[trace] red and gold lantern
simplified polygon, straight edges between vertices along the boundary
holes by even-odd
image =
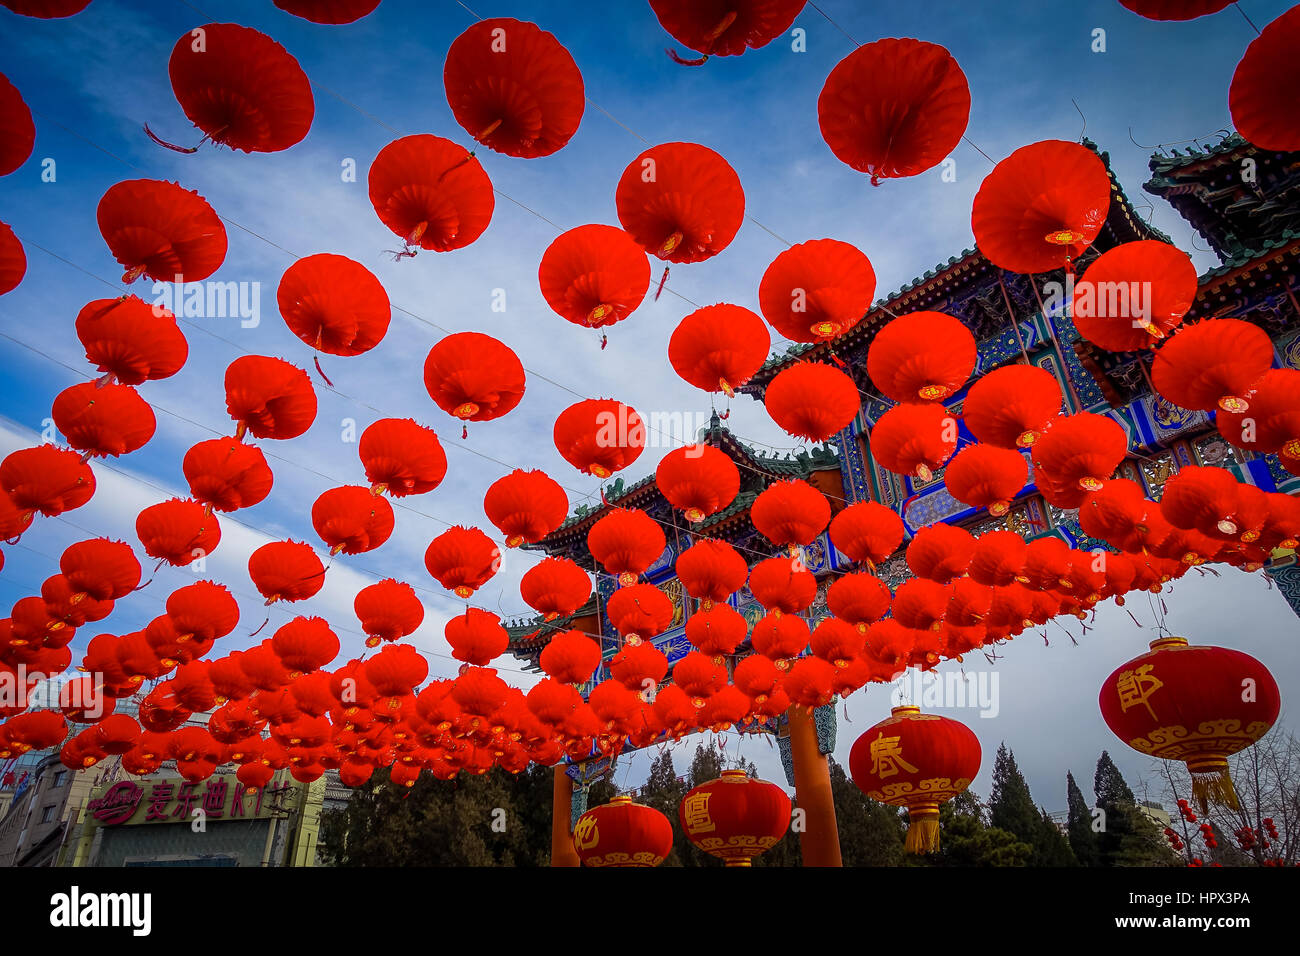
[[[583,865],[590,867],[654,867],[659,865],[672,850],[673,834],[671,823],[663,813],[648,806],[634,802],[629,794],[613,797],[609,803],[589,810],[580,816],[573,830],[573,844]]]
[[[774,846],[784,835],[791,818],[791,800],[777,785],[749,776],[743,769],[723,770],[719,778],[700,785],[686,794],[679,808],[679,818],[686,835],[696,847],[723,860],[727,866],[752,866],[752,860]]]

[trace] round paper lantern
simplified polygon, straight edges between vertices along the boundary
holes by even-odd
[[[447,99],[456,121],[477,141],[504,155],[529,158],[549,155],[561,149],[577,131],[585,106],[583,79],[571,55],[553,35],[528,22],[504,17],[479,20],[459,35],[449,48],[443,74]]]
[[[280,359],[257,355],[245,355],[236,359],[227,367],[224,380],[228,413],[237,424],[236,439],[241,439],[246,431],[258,438],[284,440],[295,438],[305,433],[314,421],[317,413],[317,399],[310,379],[304,371]]]
[[[255,505],[266,498],[273,486],[273,475],[260,448],[227,437],[199,442],[187,451],[182,462],[182,468],[194,499],[218,511],[228,512]]]
[[[343,486],[325,491],[317,498],[311,509],[311,520],[316,531],[333,555],[340,553],[353,554],[367,553],[381,546],[391,535],[395,525],[395,517],[392,507],[385,498],[372,494],[368,488],[361,486]]]
[[[0,296],[12,291],[21,283],[26,271],[26,257],[21,243],[9,225],[0,221]]]
[[[669,819],[656,809],[634,802],[629,795],[618,795],[607,804],[587,811],[578,818],[572,836],[574,847],[583,865],[591,867],[658,867],[672,850],[673,830]]]
[[[980,770],[981,750],[975,734],[962,723],[934,714],[922,714],[916,706],[902,706],[891,709],[891,716],[875,725],[856,740],[850,753],[850,773],[855,783],[870,799],[908,809],[910,822],[904,848],[910,853],[919,854],[936,852],[939,848],[939,804],[964,792]]]
[[[322,253],[299,259],[284,272],[277,288],[277,301],[280,312],[290,330],[306,344],[319,351],[342,356],[355,356],[370,350],[382,340],[389,328],[391,309],[387,293],[376,277],[362,265],[344,256]]]
[[[1211,801],[1237,810],[1238,802],[1228,770],[1227,758],[1257,742],[1272,726],[1281,708],[1277,684],[1264,664],[1242,652],[1222,647],[1189,645],[1187,639],[1173,636],[1151,642],[1150,651],[1120,666],[1102,685],[1099,702],[1105,722],[1122,741],[1145,755],[1184,762],[1192,776],[1194,796],[1203,812]]]
[[[1159,394],[1183,409],[1208,411],[1216,408],[1230,412],[1245,412],[1250,406],[1244,397],[1269,370],[1273,359],[1273,345],[1267,334],[1258,326],[1240,319],[1223,318],[1202,321],[1190,326],[1182,326],[1156,353],[1151,370],[1152,381]]]
[[[149,556],[177,567],[183,567],[212,553],[220,542],[221,534],[218,519],[195,500],[171,499],[143,509],[136,518],[136,531],[145,551]]]
[[[679,809],[680,823],[687,836],[696,847],[723,860],[727,866],[751,866],[753,859],[770,849],[783,837],[790,823],[791,801],[782,789],[774,784],[751,777],[742,769],[723,770],[720,777],[692,789],[684,797]]]
[[[1128,441],[1123,428],[1114,420],[1104,416],[1083,412],[1058,418],[1033,447],[1033,460],[1036,477],[1059,483],[1067,490],[1097,491],[1109,479],[1127,453]],[[1045,496],[1050,490],[1043,488]]]
[[[688,619],[685,628],[685,636],[696,650],[718,661],[721,656],[734,654],[737,648],[748,635],[748,623],[742,614],[726,604],[715,604],[711,608],[697,612]]]
[[[74,543],[64,550],[60,559],[60,571],[77,593],[84,593],[94,600],[115,601],[132,592],[139,585],[142,570],[131,548],[124,542],[99,538]]]
[[[793,552],[798,547],[810,544],[826,527],[830,519],[830,505],[822,493],[805,481],[797,478],[772,483],[754,499],[750,509],[750,517],[755,528],[777,547],[785,547]]]
[[[767,611],[776,615],[784,614],[796,614],[808,608],[816,598],[817,588],[816,578],[796,559],[780,556],[759,561],[751,570],[749,576],[749,588],[760,605]]]
[[[188,356],[188,344],[172,312],[160,306],[150,304],[133,295],[112,299],[93,300],[81,309],[75,321],[76,334],[85,350],[87,361],[123,385],[138,385],[147,380],[157,380],[172,376],[183,367]]]
[[[249,560],[248,567],[251,580],[268,605],[280,600],[293,601],[305,600],[319,592],[324,584],[325,568],[313,549],[303,542],[278,541],[266,544],[254,551]]]
[[[958,436],[957,420],[939,403],[927,402],[918,404],[898,404],[884,413],[870,433],[870,449],[877,461],[889,471],[928,482],[933,479],[934,471],[942,467],[955,450]]]
[[[1246,398],[1249,406],[1245,412],[1223,411],[1217,418],[1218,431],[1229,442],[1239,447],[1262,453],[1276,453],[1284,467],[1294,469],[1300,466],[1300,370],[1282,368],[1266,371]]]
[[[999,529],[982,534],[977,538],[967,566],[967,572],[972,580],[987,586],[1006,587],[1021,577],[1026,557],[1026,543],[1020,535],[1012,531]]]
[[[1288,151],[1300,149],[1300,107],[1290,92],[1300,80],[1300,66],[1293,55],[1300,38],[1300,11],[1293,7],[1265,27],[1250,44],[1235,70],[1229,93],[1229,106],[1234,126],[1243,138],[1261,149],[1272,151]]]
[[[424,617],[424,608],[414,590],[409,584],[391,579],[385,579],[361,589],[354,599],[354,611],[367,637],[365,643],[367,647],[374,647],[385,641],[391,642],[410,635],[420,626]]]
[[[556,419],[553,430],[554,443],[563,458],[580,471],[604,479],[633,463],[644,449],[646,441],[645,425],[634,409],[612,399],[588,399],[568,407]]]
[[[444,587],[463,599],[467,599],[480,587],[495,575],[500,566],[501,554],[499,547],[478,528],[453,526],[433,539],[425,553],[425,564],[430,574]]]
[[[1118,0],[1124,7],[1148,19],[1162,21],[1183,21],[1190,20],[1220,11],[1229,5],[1234,0]]]
[[[937,522],[918,530],[909,543],[906,552],[906,560],[909,568],[917,577],[944,584],[955,578],[965,574],[975,549],[976,540],[967,529],[941,522]]]
[[[602,565],[607,573],[617,575],[621,584],[627,586],[635,583],[637,577],[662,556],[667,546],[663,528],[642,510],[615,508],[592,525],[587,537],[588,548],[593,557]]]
[[[591,594],[591,581],[586,571],[570,559],[557,557],[547,557],[524,573],[520,583],[520,593],[525,602],[548,622],[573,613],[587,601]]]
[[[675,572],[688,594],[701,602],[701,608],[705,610],[717,603],[724,602],[735,592],[744,586],[748,572],[746,561],[731,545],[724,541],[703,538],[678,555],[675,564]]]
[[[462,332],[446,336],[431,348],[424,366],[425,386],[434,402],[447,413],[464,421],[483,421],[495,419],[514,409],[523,397],[525,386],[524,369],[515,353],[498,340],[478,332]]]
[[[818,239],[796,244],[778,255],[765,271],[759,286],[759,303],[764,317],[782,335],[796,342],[828,341],[845,332],[865,316],[872,303],[876,285],[876,275],[868,258],[851,244],[833,239]]]
[[[679,376],[689,384],[710,393],[723,392],[730,398],[736,389],[747,383],[766,361],[770,344],[770,335],[762,319],[750,310],[732,304],[718,304],[699,309],[686,316],[675,329],[670,339],[668,353],[670,363]]]
[[[738,177],[727,161],[711,149],[697,144],[674,142],[648,148],[627,167],[619,181],[615,197],[619,220],[626,232],[647,252],[672,263],[698,262],[712,257],[728,246],[744,220],[744,194]]]
[[[1016,273],[1039,273],[1069,266],[1097,236],[1105,222],[1110,202],[1111,182],[1103,161],[1086,146],[1058,140],[1046,140],[1022,147],[998,163],[982,183],[973,203],[972,226],[979,251],[997,267]]]
[[[698,444],[674,449],[662,458],[656,470],[656,484],[660,491],[673,507],[683,511],[688,522],[697,523],[729,506],[735,498],[740,486],[740,473],[730,457],[721,451],[708,445]]]
[[[671,626],[676,615],[676,609],[671,599],[661,589],[649,584],[632,584],[618,589],[608,599],[605,606],[605,612],[617,634],[622,636],[626,644],[633,645],[661,634]]]
[[[542,471],[516,469],[489,486],[484,498],[484,510],[489,520],[504,534],[507,547],[517,547],[526,542],[533,545],[561,526],[567,516],[569,503],[563,488]]]
[[[22,166],[30,156],[34,145],[36,131],[30,110],[17,89],[4,75],[0,73],[0,176],[8,175]]]
[[[554,240],[543,255],[539,268],[539,282],[542,294],[550,308],[567,321],[590,328],[600,328],[612,325],[626,318],[639,307],[647,292],[651,277],[651,267],[643,249],[622,229],[608,225],[588,224],[566,231]]]
[[[373,494],[387,493],[395,497],[427,493],[440,485],[446,474],[447,464],[445,453],[434,431],[411,420],[386,418],[374,422],[363,431],[358,444],[358,452]]]
[[[747,0],[743,3],[735,3],[728,0],[651,0],[650,5],[663,28],[679,42],[704,56],[698,61],[678,61],[688,65],[700,65],[710,56],[734,56],[766,45],[789,28],[807,0]]]
[[[202,281],[212,275],[223,263],[227,250],[227,236],[221,220],[203,197],[172,182],[139,179],[120,182],[109,188],[99,202],[96,215],[100,231],[111,253],[126,270],[122,281],[129,284],[144,274],[157,282]]]
[[[826,593],[827,606],[832,614],[865,633],[868,625],[873,624],[882,618],[889,609],[892,601],[892,593],[884,582],[872,575],[864,572],[858,572],[841,576],[833,581]]]
[[[591,637],[576,630],[569,630],[553,635],[540,654],[539,665],[548,676],[562,683],[576,685],[589,681],[601,661],[601,648]]]
[[[1003,517],[1009,511],[1011,502],[1028,481],[1028,468],[1025,457],[1017,451],[986,444],[974,444],[961,449],[948,464],[944,477],[947,488],[955,499],[972,507],[986,509],[992,517]]]
[[[70,446],[93,457],[115,457],[133,452],[144,446],[153,436],[156,426],[153,410],[134,388],[126,385],[86,382],[68,387],[56,397],[52,405],[51,416],[57,429],[63,434]]]
[[[286,12],[314,23],[330,25],[340,25],[354,22],[368,15],[378,7],[380,0],[273,0],[275,6]]]
[[[995,369],[976,380],[971,386],[962,404],[962,418],[967,427],[981,442],[1008,449],[1032,447],[1050,421],[1061,412],[1062,395],[1059,383],[1052,373],[1034,365],[1012,364]]]
[[[890,321],[877,333],[868,351],[867,369],[873,383],[886,396],[896,401],[910,403],[938,401],[950,396],[964,385],[975,365],[976,347],[973,336],[961,321],[939,312],[922,311],[901,316]]]
[[[853,561],[867,563],[870,567],[882,562],[897,550],[902,543],[904,528],[902,520],[894,511],[876,502],[860,501],[847,506],[832,519],[829,529],[830,539],[836,549]]]
[[[1119,245],[1100,255],[1075,284],[1071,315],[1079,332],[1084,338],[1103,349],[1120,352],[1149,348],[1179,325],[1196,297],[1198,273],[1187,254],[1162,241],[1140,240]]]
[[[443,252],[468,246],[486,230],[493,214],[495,199],[491,182],[476,158],[461,146],[449,140],[429,134],[418,134],[400,138],[386,145],[375,158],[368,173],[369,198],[380,221],[409,246]]]
[[[914,176],[937,165],[955,149],[965,132],[969,119],[971,100],[967,77],[944,46],[914,39],[887,38],[861,45],[837,64],[828,77],[818,98],[818,119],[823,138],[839,160],[872,177],[872,185],[878,185],[881,179]]]
[[[780,371],[767,386],[764,399],[769,414],[777,425],[793,436],[821,443],[849,426],[861,407],[861,400],[857,387],[849,375],[829,365],[811,362],[797,362]]]

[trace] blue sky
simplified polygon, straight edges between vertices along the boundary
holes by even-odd
[[[38,519],[0,571],[0,605],[37,592],[66,544],[97,533],[135,541],[134,516],[141,508],[185,491],[180,459],[194,442],[229,433],[221,382],[228,362],[246,352],[274,355],[309,368],[312,351],[287,330],[275,307],[275,286],[293,256],[332,251],[359,260],[382,280],[397,311],[384,343],[360,358],[321,358],[337,391],[316,384],[321,411],[310,433],[289,442],[262,442],[277,480],[267,501],[222,520],[223,539],[207,570],[240,596],[244,621],[213,653],[240,647],[269,613],[271,629],[298,613],[327,615],[352,655],[362,650],[351,598],[361,586],[391,575],[418,587],[427,621],[415,638],[437,674],[454,674],[441,624],[463,607],[429,578],[421,560],[429,540],[453,522],[483,526],[482,491],[513,467],[542,467],[568,488],[571,504],[594,500],[599,485],[561,460],[549,439],[555,416],[581,397],[615,397],[644,413],[708,413],[709,398],[677,379],[665,358],[675,322],[696,306],[727,300],[757,310],[758,278],[785,243],[828,236],[854,243],[872,259],[884,294],[971,245],[970,202],[991,163],[967,143],[955,150],[956,182],[942,182],[938,170],[878,187],[834,158],[817,131],[816,99],[828,72],[857,42],[906,35],[946,45],[966,72],[973,94],[968,138],[994,160],[1036,139],[1078,139],[1086,119],[1088,136],[1108,151],[1129,197],[1205,269],[1215,261],[1169,206],[1142,193],[1150,150],[1136,145],[1213,139],[1230,126],[1226,95],[1234,66],[1254,32],[1235,8],[1195,22],[1162,24],[1139,19],[1113,0],[872,4],[825,0],[799,15],[807,52],[794,52],[788,37],[738,58],[715,58],[699,69],[674,65],[663,50],[673,44],[643,1],[585,4],[470,1],[476,14],[531,19],[560,38],[580,66],[590,101],[579,132],[560,153],[531,161],[477,152],[498,193],[492,225],[471,247],[394,262],[382,254],[396,243],[369,206],[364,175],[377,151],[397,136],[426,131],[470,144],[448,110],[440,75],[447,47],[474,19],[456,0],[384,0],[374,14],[351,26],[318,26],[280,12],[267,0],[204,0],[198,4],[97,1],[69,20],[37,21],[0,11],[0,66],[36,114],[37,146],[26,166],[0,181],[0,215],[27,245],[28,273],[23,285],[0,302],[0,455],[35,442],[55,393],[91,375],[71,326],[84,302],[126,291],[94,221],[99,196],[122,178],[164,178],[198,190],[225,219],[231,247],[216,280],[261,283],[261,322],[249,329],[234,319],[196,319],[184,326],[192,356],[180,375],[141,388],[158,415],[158,433],[146,449],[95,468],[101,488],[92,503],[62,519]],[[551,313],[537,291],[537,261],[558,230],[590,222],[616,223],[613,189],[624,167],[650,144],[675,140],[704,143],[731,161],[745,187],[748,219],[726,251],[704,263],[673,267],[666,293],[611,330],[609,346]],[[1066,768],[1089,787],[1096,756],[1108,747],[1133,782],[1149,764],[1110,735],[1097,713],[1096,688],[1114,667],[1143,650],[1149,634],[1111,606],[1076,648],[1054,627],[1049,647],[1031,633],[1007,646],[998,662],[1001,713],[994,719],[954,710],[978,732],[987,756],[976,789],[984,796],[998,741],[1011,744],[1040,804],[1062,810]],[[340,436],[387,416],[412,417],[438,430],[450,459],[447,479],[436,492],[399,504],[395,536],[376,553],[335,559],[322,594],[306,603],[263,609],[246,575],[247,554],[267,540],[289,536],[316,544],[308,504],[330,486],[364,481],[355,446]],[[316,113],[309,137],[284,153],[249,155],[208,147],[188,157],[157,148],[141,132],[143,122],[174,143],[199,140],[169,90],[166,59],[180,34],[210,21],[241,23],[269,33],[296,56],[313,83]],[[1222,578],[1190,576],[1168,600],[1169,624],[1196,639],[1229,643],[1266,660],[1285,691],[1300,683],[1294,652],[1297,619],[1262,578],[1224,569]],[[429,400],[421,381],[422,359],[444,331],[487,331],[515,347],[529,373],[525,400],[505,419],[471,426],[469,438]],[[109,621],[80,631],[74,649],[102,630],[125,634],[160,614],[166,593],[195,579],[187,569],[163,568],[149,588],[122,601]],[[538,556],[511,552],[502,572],[473,601],[509,617],[524,612],[517,581]],[[844,764],[854,737],[888,711],[887,691],[876,686],[851,698],[835,755]],[[785,450],[795,447],[755,402],[740,398],[728,423],[745,440]],[[742,748],[769,779],[783,780],[774,749],[750,740]],[[1287,9],[1285,1],[1245,0],[1241,6],[1260,27]],[[667,447],[651,447],[625,474],[630,481],[649,473]],[[637,784],[647,764],[642,757],[620,766],[619,783]],[[503,675],[525,687],[533,680],[503,658]],[[1105,30],[1106,52],[1091,52],[1096,29]],[[491,311],[498,289],[506,290],[506,311]],[[340,176],[348,159],[358,167],[355,183]],[[46,159],[54,162],[55,182],[40,178]]]

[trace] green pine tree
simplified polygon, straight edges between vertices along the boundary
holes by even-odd
[[[1067,866],[1077,864],[1064,837],[1043,810],[1035,806],[1028,784],[1016,764],[1013,752],[1003,743],[998,749],[993,774],[993,787],[989,802],[989,825],[1012,834],[1020,842],[1029,844],[1033,851],[1029,864],[1033,866]]]
[[[1094,785],[1097,808],[1103,812],[1099,819],[1102,828],[1098,834],[1098,851],[1102,866],[1152,866],[1175,865],[1178,861],[1161,832],[1149,818],[1140,811],[1132,792],[1108,753],[1103,751],[1096,770]]]
[[[1071,773],[1067,772],[1068,839],[1070,847],[1078,863],[1084,866],[1101,866],[1101,860],[1098,835],[1094,828],[1094,818],[1091,810],[1087,805],[1083,795]]]
[[[1027,866],[1033,854],[1033,847],[1005,830],[988,825],[984,807],[973,793],[968,790],[940,805],[940,848],[938,852],[924,857],[913,857],[905,862],[915,865],[977,867],[1000,866]]]
[[[832,793],[838,825],[843,866],[893,866],[902,862],[905,823],[895,809],[867,798],[832,757],[828,757]]]

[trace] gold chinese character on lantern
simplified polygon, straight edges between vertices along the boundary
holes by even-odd
[[[703,792],[688,796],[683,802],[683,812],[686,828],[689,832],[695,834],[713,831],[716,827],[709,814],[708,807],[711,793]]]
[[[870,754],[872,761],[872,773],[882,778],[898,774],[902,771],[913,773],[918,772],[917,768],[904,760],[901,754],[900,737],[884,737],[883,730],[870,744]]]
[[[596,847],[599,841],[598,824],[596,817],[585,815],[578,820],[573,832],[574,845],[580,850],[588,850]]]
[[[1150,672],[1153,668],[1153,664],[1145,664],[1135,669],[1123,671],[1117,679],[1116,686],[1121,706],[1121,710],[1125,712],[1133,706],[1141,705],[1146,707],[1153,720],[1157,719],[1149,701],[1150,696],[1164,684]]]

